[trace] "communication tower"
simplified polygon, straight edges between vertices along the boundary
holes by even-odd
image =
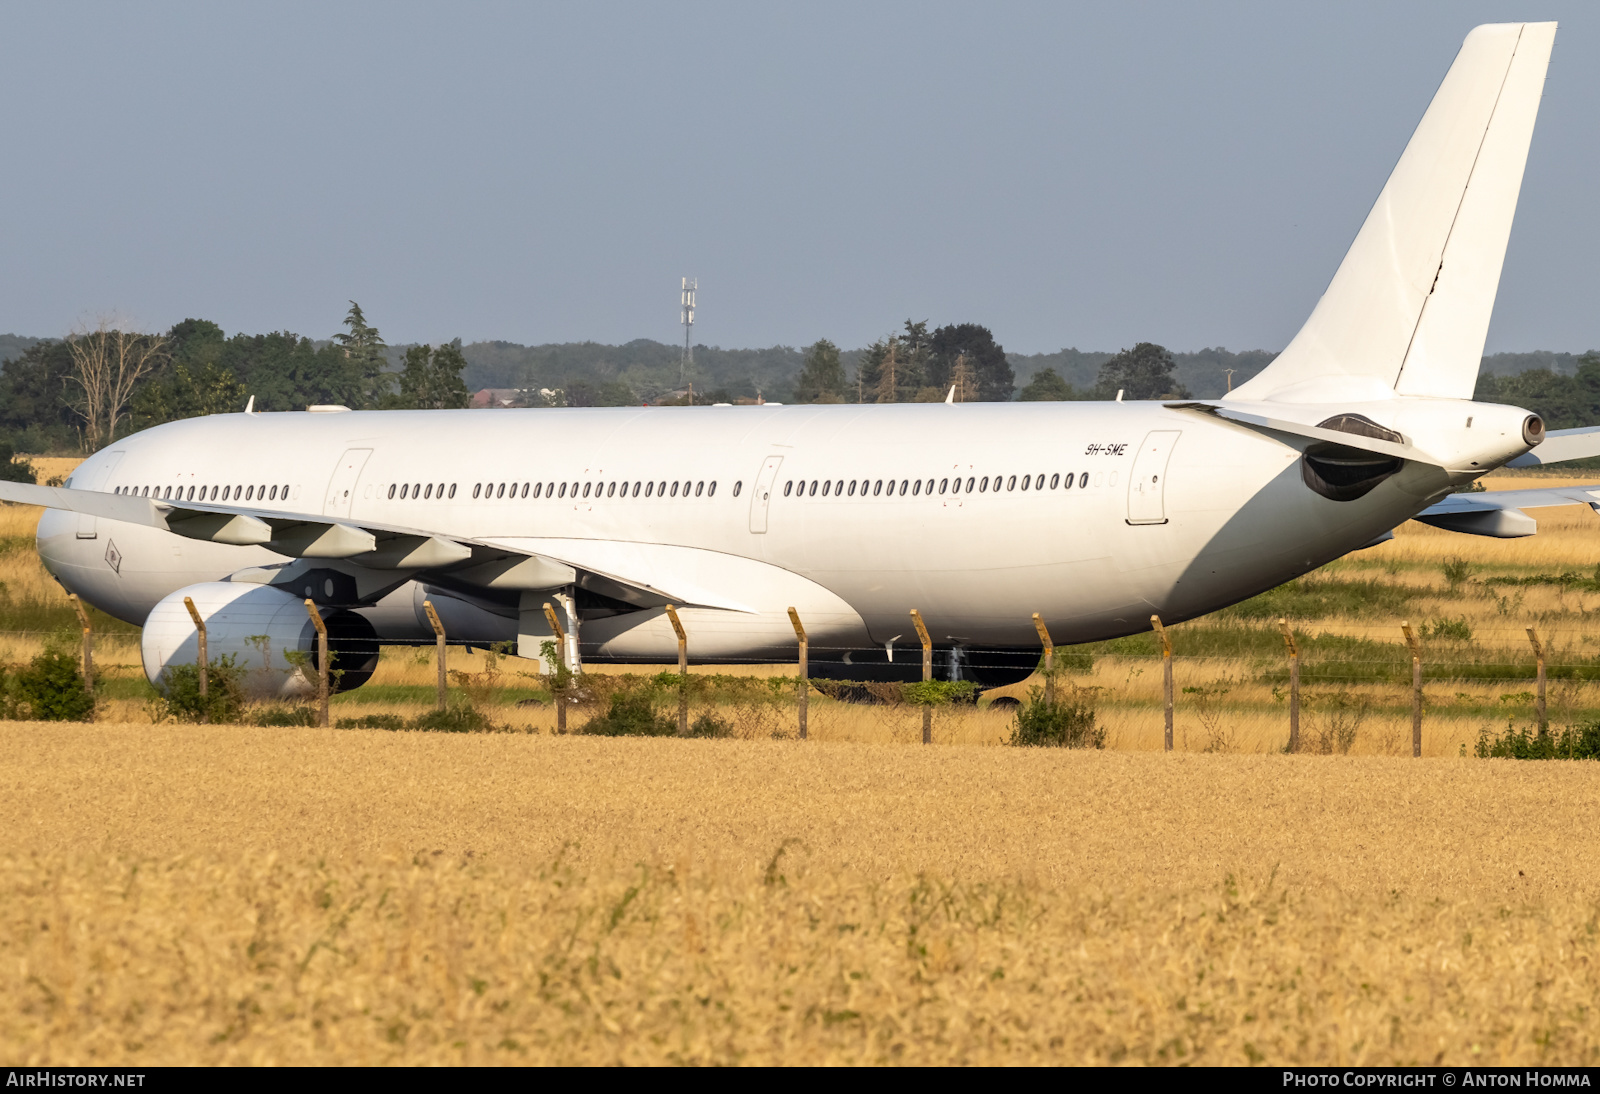
[[[692,330],[695,314],[695,300],[697,288],[697,279],[685,277],[682,281],[681,312],[681,322],[685,329],[685,337],[683,353],[680,360],[680,386],[686,382],[688,368],[693,365],[692,346]]]

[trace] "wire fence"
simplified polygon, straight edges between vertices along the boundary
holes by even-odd
[[[742,735],[808,735],[808,704],[812,696],[844,703],[919,709],[923,742],[932,743],[934,710],[965,706],[989,710],[1058,701],[1056,687],[1075,701],[1162,723],[1164,748],[1175,748],[1175,721],[1196,718],[1214,730],[1218,719],[1250,712],[1281,718],[1288,748],[1300,748],[1300,713],[1341,708],[1355,695],[1364,710],[1413,715],[1413,754],[1421,755],[1425,720],[1431,717],[1523,718],[1543,732],[1555,716],[1571,721],[1600,713],[1600,653],[1585,655],[1592,638],[1577,626],[1541,634],[1537,625],[1474,626],[1436,619],[1415,628],[1405,621],[1276,622],[1199,620],[1168,627],[1152,616],[1150,632],[1113,640],[1056,649],[1042,620],[1033,619],[1042,643],[1037,648],[969,649],[933,643],[918,613],[907,612],[919,635],[916,647],[812,644],[797,613],[793,649],[726,663],[694,658],[694,635],[671,611],[680,653],[677,667],[565,664],[565,657],[539,671],[466,671],[446,668],[449,647],[507,653],[509,648],[446,636],[436,617],[437,704],[442,711],[455,696],[478,702],[553,702],[560,731],[566,731],[569,712],[596,731],[629,732],[628,717],[640,723],[647,705],[679,735],[724,735],[730,717],[747,729]],[[92,634],[87,616],[83,616],[83,674],[93,679],[93,638],[105,652],[139,645],[137,631]],[[61,628],[0,629],[0,644],[60,638]],[[338,652],[309,666],[315,687],[326,668],[337,674]],[[1015,680],[1010,686],[986,687],[998,669]],[[645,728],[667,733],[660,719]]]

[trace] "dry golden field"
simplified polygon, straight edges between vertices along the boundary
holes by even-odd
[[[1012,715],[987,706],[938,710],[932,748],[921,748],[918,710],[811,700],[811,742],[796,742],[787,708],[727,710],[742,740],[555,737],[553,711],[515,661],[452,649],[450,667],[477,675],[476,697],[510,733],[463,735],[152,724],[134,629],[97,617],[102,694],[95,725],[0,723],[0,1042],[0,1055],[19,1064],[304,1063],[1600,1063],[1600,893],[1590,833],[1600,796],[1600,765],[1468,759],[1480,734],[1530,720],[1532,659],[1523,628],[1535,625],[1550,646],[1552,722],[1600,713],[1598,518],[1575,507],[1539,510],[1539,537],[1498,542],[1406,524],[1392,542],[1358,553],[1250,606],[1177,626],[1178,754],[1161,754],[1160,668],[1148,635],[1096,645],[1094,665],[1074,678],[1093,698],[1108,744],[1100,753],[1004,748]],[[0,663],[25,662],[72,613],[30,549],[35,510],[0,507]],[[335,700],[334,718],[423,711],[431,702],[432,652],[388,648],[373,684]],[[1306,748],[1333,755],[1288,755],[1277,614],[1288,614],[1306,650]],[[1409,758],[1409,667],[1397,626],[1445,627],[1423,641],[1429,674],[1423,761]],[[1542,477],[1497,475],[1489,485],[1531,486]]]
[[[1600,934],[1591,829],[1600,788],[1592,764],[1342,757],[1175,755],[999,749],[203,727],[8,724],[0,728],[0,819],[12,834],[0,863],[0,1053],[19,1063],[1296,1063],[1600,1063]]]

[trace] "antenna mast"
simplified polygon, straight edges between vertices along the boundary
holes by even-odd
[[[684,350],[680,360],[680,386],[687,382],[687,369],[693,365],[692,344],[692,330],[695,314],[695,300],[697,289],[697,279],[685,277],[682,281],[681,312],[681,322],[685,330]]]

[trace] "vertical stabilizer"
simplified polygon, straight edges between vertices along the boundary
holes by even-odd
[[[1556,29],[1556,23],[1480,25],[1469,35],[1356,238],[1313,313],[1283,353],[1266,370],[1231,393],[1234,399],[1318,402],[1399,394],[1470,399],[1475,384]]]

